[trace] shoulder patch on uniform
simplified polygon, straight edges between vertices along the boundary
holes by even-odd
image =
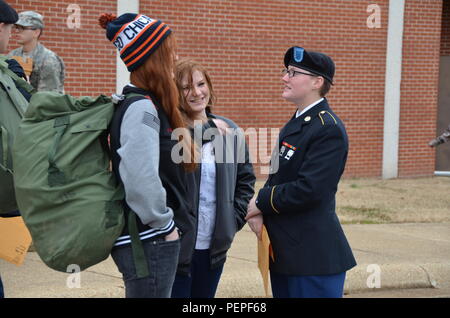
[[[144,112],[143,120],[142,122],[146,125],[154,129],[158,132],[159,132],[160,125],[160,121],[159,118],[148,112]]]
[[[335,117],[330,112],[326,111],[321,111],[320,113],[319,111],[318,117],[320,118],[322,125],[336,125],[337,123],[337,121]]]

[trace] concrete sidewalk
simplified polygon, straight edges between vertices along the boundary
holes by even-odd
[[[346,297],[450,297],[450,223],[416,223],[408,224],[344,225],[343,227],[357,260],[358,265],[347,273],[345,292]],[[5,296],[13,298],[30,297],[124,297],[124,290],[121,276],[111,258],[79,274],[81,288],[67,288],[67,281],[73,285],[73,275],[53,271],[44,265],[36,253],[29,253],[24,264],[19,267],[0,260],[0,272],[5,288]],[[216,297],[265,297],[261,276],[257,267],[257,259],[256,238],[247,225],[237,236],[229,253]]]

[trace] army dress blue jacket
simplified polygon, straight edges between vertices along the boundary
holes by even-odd
[[[344,272],[355,266],[356,262],[335,211],[335,196],[340,178],[344,170],[348,152],[348,137],[343,123],[330,108],[326,99],[297,118],[293,117],[280,131],[278,149],[279,166],[270,175],[264,187],[259,191],[256,201],[257,207],[262,211],[264,220],[272,246],[274,259],[270,259],[270,270],[275,273],[297,276],[304,275],[330,275]]]

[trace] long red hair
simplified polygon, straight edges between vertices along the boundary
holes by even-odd
[[[194,156],[194,143],[181,113],[179,107],[179,99],[178,90],[174,78],[174,72],[176,60],[176,39],[171,33],[143,64],[130,74],[130,79],[131,83],[138,87],[152,92],[161,103],[163,108],[169,119],[172,129],[185,128],[184,132],[181,136],[179,141],[184,143],[183,150],[190,152],[185,154],[185,158],[190,158],[190,160],[184,161],[183,165],[186,171],[193,171],[196,167]]]

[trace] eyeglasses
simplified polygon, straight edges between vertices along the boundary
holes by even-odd
[[[15,25],[15,30],[18,32],[22,32],[26,30],[36,30],[36,28],[29,27],[25,27],[17,25]]]
[[[295,76],[296,74],[300,74],[312,76],[316,77],[318,75],[314,74],[306,73],[298,71],[291,69],[284,69],[282,70],[282,74],[284,77],[287,73],[289,76],[289,78],[291,78]]]

